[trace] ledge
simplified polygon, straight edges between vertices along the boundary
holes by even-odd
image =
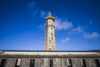
[[[63,56],[57,55],[0,55],[0,58],[100,58],[100,56],[94,55],[61,55]]]
[[[93,50],[81,51],[83,50],[79,51],[72,51],[64,50],[60,50],[52,51],[54,50],[49,51],[43,50],[0,50],[0,52],[1,52],[5,51],[3,52],[7,51],[11,52],[9,51],[14,52],[12,51],[17,52],[100,52],[100,50]]]

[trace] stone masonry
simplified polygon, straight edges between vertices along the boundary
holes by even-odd
[[[4,67],[100,67],[98,66],[96,66],[98,62],[95,61],[97,60],[99,61],[99,65],[100,65],[100,52],[98,51],[0,51],[0,63],[3,63],[1,62],[3,61],[1,60],[6,59],[6,61],[4,65]],[[16,66],[16,60],[19,59],[22,61],[19,61],[19,66]],[[34,66],[30,66],[31,61],[29,60],[34,59],[34,63],[32,65]],[[85,60],[85,62],[84,64],[82,60]],[[87,66],[82,66],[85,64]],[[49,61],[52,60],[52,63]],[[71,61],[71,62],[69,61],[70,59]],[[0,64],[1,65],[3,64]]]

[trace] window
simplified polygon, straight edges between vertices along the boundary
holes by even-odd
[[[51,27],[49,27],[48,31],[49,29],[49,33],[51,33]]]
[[[100,67],[100,64],[98,59],[95,59],[95,61],[96,67]]]
[[[49,34],[51,34],[50,32]]]
[[[53,59],[50,59],[50,67],[53,67]]]
[[[81,59],[83,60],[81,61],[82,67],[86,67],[86,63],[85,59]]]
[[[49,40],[49,45],[51,45],[51,40]]]
[[[48,49],[51,50],[51,48]]]
[[[67,59],[67,63],[68,67],[72,67],[72,63],[71,59]]]
[[[49,38],[51,38],[51,33],[49,33]]]
[[[5,67],[6,59],[2,59],[0,67]]]
[[[48,20],[48,23],[51,24],[51,20]]]
[[[15,67],[20,67],[21,61],[21,59],[16,59]]]
[[[53,28],[49,27],[49,31],[50,30]]]
[[[49,28],[49,33],[51,33],[51,30]]]
[[[35,59],[31,59],[30,62],[30,67],[35,67]]]

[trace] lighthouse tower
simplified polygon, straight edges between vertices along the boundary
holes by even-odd
[[[56,50],[55,37],[55,25],[54,24],[55,20],[50,11],[47,16],[46,18],[45,16],[45,37],[44,50]]]

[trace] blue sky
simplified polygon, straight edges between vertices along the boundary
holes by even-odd
[[[44,37],[45,32],[44,27],[45,24],[44,19],[47,15],[48,12],[51,11],[53,16],[55,17],[55,28],[56,46],[57,50],[96,50],[100,49],[100,0],[0,0],[0,50],[43,50],[44,48]]]

